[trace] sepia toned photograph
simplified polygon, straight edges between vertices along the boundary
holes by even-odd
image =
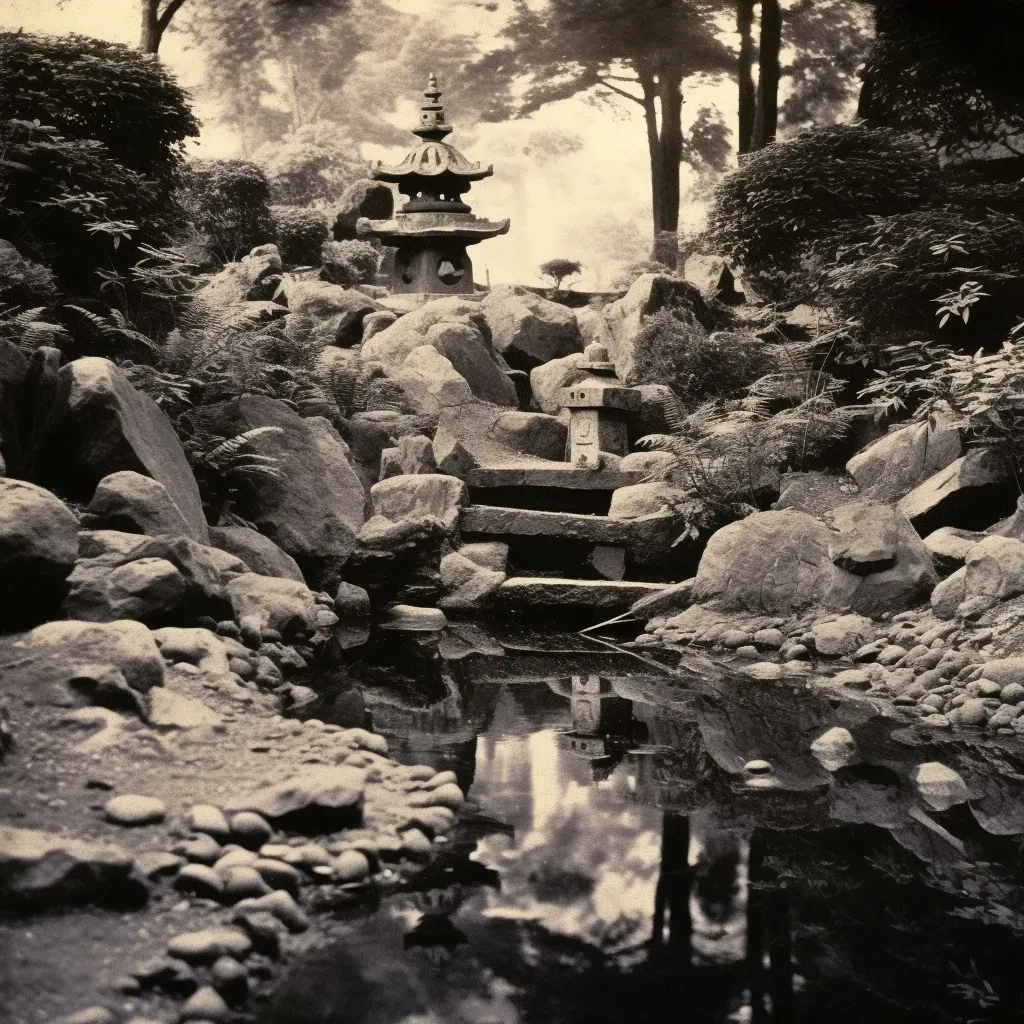
[[[1024,0],[0,0],[0,1024],[1024,1024]]]

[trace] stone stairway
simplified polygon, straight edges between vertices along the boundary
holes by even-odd
[[[462,511],[461,532],[465,542],[499,540],[509,545],[509,577],[498,593],[499,604],[510,610],[541,610],[550,607],[615,614],[627,610],[636,600],[663,589],[669,584],[626,580],[628,550],[638,526],[627,520],[612,519],[607,515],[614,489],[642,482],[643,474],[607,469],[583,469],[567,463],[532,461],[473,469],[466,477],[472,503]]]

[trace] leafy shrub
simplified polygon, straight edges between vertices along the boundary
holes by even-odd
[[[844,124],[808,129],[788,141],[767,147],[746,157],[739,169],[724,177],[717,187],[709,220],[709,235],[719,249],[742,267],[758,289],[773,298],[804,299],[810,290],[805,274],[805,261],[813,245],[828,242],[848,226],[869,224],[872,217],[885,217],[921,206],[943,192],[941,175],[936,164],[920,145],[887,129],[869,129],[859,124]]]
[[[747,386],[770,370],[777,358],[767,346],[751,337],[737,332],[716,332],[710,336],[683,310],[662,309],[645,318],[636,342],[634,370],[627,381],[630,385],[659,383],[668,385],[687,405],[712,398],[738,398]]]
[[[360,284],[372,284],[376,277],[382,257],[381,251],[368,242],[355,240],[340,241],[327,241],[322,248],[323,269],[322,276],[329,281],[349,287]]]
[[[847,344],[848,355],[869,365],[879,362],[887,345],[933,340],[943,334],[953,346],[973,349],[1003,337],[1024,313],[1024,223],[1019,214],[1024,202],[1024,184],[998,184],[953,179],[934,204],[862,224],[849,225],[828,242],[818,243],[811,261],[814,290],[841,318],[851,322],[851,345]]]
[[[273,206],[272,211],[277,242],[284,263],[289,265],[312,266],[319,265],[321,261],[321,251],[330,231],[326,216],[317,210],[299,206]]]
[[[84,296],[96,296],[102,283],[96,272],[125,276],[141,243],[160,245],[170,240],[182,217],[175,196],[184,139],[199,132],[185,95],[160,63],[124,46],[79,36],[48,37],[17,33],[0,33],[0,236],[12,240],[26,257],[50,267],[65,289]]]
[[[50,270],[42,265],[24,258],[11,243],[0,238],[0,306],[43,304],[56,299],[57,291],[54,276]]]
[[[945,346],[921,346],[908,353],[908,357],[888,370],[878,372],[877,379],[861,392],[884,410],[912,408],[916,419],[925,420],[941,408],[947,413],[951,409],[954,416],[952,424],[960,429],[968,445],[985,447],[1010,461],[1019,477],[1024,470],[1024,339],[1018,330],[997,352],[966,354],[956,352]]]
[[[255,155],[255,160],[266,172],[272,188],[274,203],[299,206],[322,201],[330,202],[338,199],[350,183],[366,175],[366,163],[358,157],[358,148],[344,133],[344,129],[335,122],[315,121],[296,128],[279,141],[263,145]]]
[[[191,112],[188,96],[161,63],[128,46],[77,35],[49,36],[0,32],[0,120],[16,119],[53,126],[61,137],[77,140],[93,140],[102,144],[110,159],[164,185],[172,185],[182,160],[184,139],[199,134],[199,125]]]
[[[194,227],[205,240],[213,256],[224,263],[236,260],[256,246],[273,240],[274,224],[270,208],[270,185],[264,172],[256,164],[240,160],[201,160],[188,164],[181,194],[182,203]]]
[[[672,433],[648,435],[639,442],[643,448],[670,452],[676,461],[669,474],[692,495],[681,510],[688,516],[685,536],[696,538],[767,505],[777,495],[780,470],[813,468],[834,440],[846,433],[849,421],[835,403],[843,384],[814,368],[814,345],[777,346],[776,371],[759,378],[746,388],[746,398],[736,402],[707,401],[686,415],[682,403],[670,396],[663,411]]]

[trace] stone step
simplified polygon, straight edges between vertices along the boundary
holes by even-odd
[[[498,592],[498,603],[509,609],[540,611],[552,607],[571,608],[616,613],[626,611],[638,600],[667,588],[671,584],[607,580],[586,580],[545,577],[513,577],[503,583]]]
[[[473,505],[463,509],[461,523],[462,534],[480,534],[509,537],[546,537],[587,542],[596,544],[623,545],[629,540],[631,524],[626,521],[609,519],[605,516],[511,508],[501,506]]]
[[[645,479],[645,472],[625,472],[609,469],[590,470],[576,467],[566,463],[535,461],[478,468],[470,471],[465,478],[469,488],[480,489],[516,487],[544,487],[576,490],[609,491],[641,482]]]

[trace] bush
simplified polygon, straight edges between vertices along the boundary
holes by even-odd
[[[0,120],[17,119],[53,126],[64,138],[102,142],[109,157],[117,163],[166,184],[172,184],[182,162],[184,139],[199,134],[199,125],[191,111],[187,95],[159,61],[123,45],[81,36],[42,36],[19,33],[0,33]]]
[[[944,337],[955,347],[972,350],[1003,338],[1024,313],[1024,223],[1018,213],[1024,206],[1024,183],[994,184],[966,179],[953,179],[934,205],[845,228],[836,238],[816,246],[812,266],[814,289],[841,319],[851,321],[847,355],[870,365],[879,362],[887,346]]]
[[[11,243],[0,239],[0,307],[14,305],[36,306],[45,304],[56,299],[57,291],[54,276],[50,270],[40,264],[24,259]]]
[[[324,265],[322,276],[329,281],[349,287],[361,284],[372,284],[376,277],[382,257],[381,251],[367,241],[348,240],[339,242],[329,241],[324,244],[322,251],[322,257]]]
[[[279,141],[264,145],[255,155],[255,160],[265,169],[272,188],[274,203],[297,206],[308,205],[319,201],[332,202],[337,200],[352,181],[366,176],[366,162],[358,157],[358,147],[347,138],[342,127],[334,122],[316,121],[298,127]]]
[[[277,242],[284,264],[296,266],[318,266],[321,261],[321,252],[329,234],[329,228],[326,216],[319,211],[299,206],[273,206],[272,213]]]
[[[93,140],[76,140],[55,135],[53,128],[15,119],[0,121],[0,150],[4,155],[0,189],[0,237],[17,240],[21,253],[53,270],[64,290],[88,297],[98,297],[108,284],[124,283],[142,244],[161,245],[170,239],[181,213],[163,186],[114,160],[103,143]]]
[[[232,262],[249,252],[255,246],[273,241],[273,220],[270,209],[270,187],[265,174],[259,167],[247,160],[198,160],[188,165],[181,194],[182,203],[194,228],[204,240],[211,254],[220,262]]]
[[[746,387],[772,369],[776,359],[768,347],[754,338],[737,332],[723,331],[707,336],[702,327],[682,310],[661,310],[646,317],[636,342],[635,369],[626,383],[630,385],[665,383],[685,404],[690,405],[713,398],[725,399],[739,397]]]
[[[639,278],[644,275],[653,274],[672,277],[676,275],[676,271],[666,265],[655,260],[647,259],[627,264],[612,282],[613,289],[626,290]]]
[[[709,235],[718,249],[742,267],[757,289],[772,298],[802,299],[810,297],[805,261],[812,246],[832,240],[846,227],[869,224],[872,217],[885,217],[921,206],[943,192],[941,173],[929,154],[918,144],[887,129],[869,129],[856,123],[812,128],[783,143],[773,145],[747,156],[741,166],[718,183],[709,220]]]

